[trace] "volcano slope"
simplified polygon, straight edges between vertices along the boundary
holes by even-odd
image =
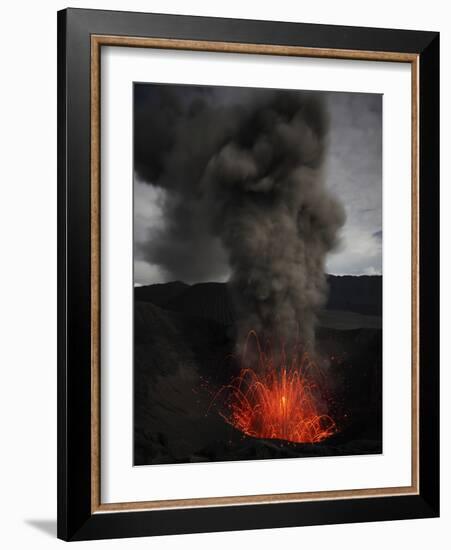
[[[382,453],[382,277],[328,277],[331,290],[327,308],[321,312],[316,336],[318,353],[327,359],[326,375],[331,396],[329,412],[337,423],[337,433],[317,444],[295,443],[274,439],[260,439],[247,436],[234,428],[221,417],[214,401],[215,392],[239,373],[239,364],[231,357],[235,340],[235,322],[233,308],[226,283],[203,283],[192,285],[176,282],[135,288],[134,321],[134,465],[277,458],[373,454]]]

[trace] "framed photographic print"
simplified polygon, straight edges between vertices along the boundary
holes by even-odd
[[[58,537],[74,540],[431,517],[439,514],[438,292],[439,34],[428,32],[70,9],[58,13],[59,357],[58,384]]]

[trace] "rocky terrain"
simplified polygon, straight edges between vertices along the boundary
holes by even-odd
[[[226,423],[219,415],[212,403],[214,392],[238,373],[239,365],[229,356],[233,352],[235,337],[233,306],[225,283],[202,283],[193,285],[177,282],[135,288],[134,336],[135,340],[134,375],[134,465],[188,462],[382,453],[382,322],[382,277],[329,277],[330,295],[326,309],[321,312],[316,336],[318,353],[325,358],[326,372],[332,398],[330,410],[339,428],[338,433],[318,444],[295,444],[284,441],[258,439],[245,436]]]

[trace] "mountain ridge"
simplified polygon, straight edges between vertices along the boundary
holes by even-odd
[[[149,302],[169,311],[173,311],[207,319],[211,319],[225,325],[232,325],[235,319],[233,303],[226,283],[215,282],[197,283],[191,285],[178,281],[135,287],[134,290],[135,302]],[[356,313],[368,316],[382,316],[382,276],[333,276],[329,275],[327,279],[329,287],[328,299],[324,310],[333,310]]]

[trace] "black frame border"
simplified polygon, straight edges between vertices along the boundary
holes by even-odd
[[[80,540],[188,533],[435,517],[439,516],[439,33],[431,32],[337,26],[77,9],[58,11],[58,537],[65,540]],[[91,227],[90,222],[91,174],[90,55],[91,35],[111,35],[277,45],[329,49],[409,53],[419,56],[419,310],[420,355],[419,418],[419,495],[175,509],[100,513],[91,513]]]

